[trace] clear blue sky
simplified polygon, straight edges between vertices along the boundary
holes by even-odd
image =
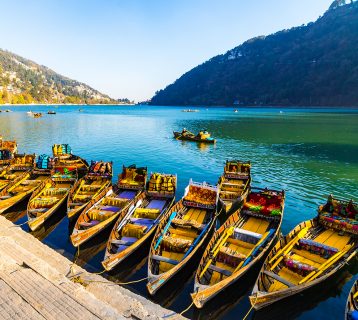
[[[185,72],[214,56],[225,52],[252,37],[267,34],[315,20],[326,11],[333,0],[136,0],[2,0],[1,4],[0,25],[1,35],[0,48],[8,50],[47,66],[61,74],[86,83],[99,90],[115,98],[124,97],[139,100],[149,98],[158,90],[173,82]]]

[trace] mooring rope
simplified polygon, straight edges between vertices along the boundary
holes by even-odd
[[[247,316],[248,317],[255,305],[258,297],[257,293],[256,295],[256,298],[250,309],[248,311],[244,317],[243,320],[246,320]]]

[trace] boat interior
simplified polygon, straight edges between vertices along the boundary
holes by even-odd
[[[337,207],[331,203],[335,201],[332,197],[325,206],[321,206],[318,218],[304,223],[304,227],[297,231],[291,241],[286,242],[281,248],[268,262],[265,269],[262,283],[264,291],[269,292],[279,291],[291,287],[307,283],[326,273],[339,263],[342,257],[352,250],[355,250],[357,243],[357,234],[358,226],[355,218],[357,213],[357,207],[351,202],[348,203],[336,202]]]
[[[7,190],[6,195],[4,194],[0,196],[0,200],[3,200],[22,193],[26,193],[27,192],[35,189],[45,180],[49,178],[49,176],[47,175],[42,175],[30,173],[26,175],[21,179]]]
[[[117,225],[110,243],[110,253],[113,254],[123,251],[140,239],[152,229],[158,222],[163,213],[167,210],[169,206],[172,202],[172,198],[160,198],[147,196],[143,201],[140,207],[136,208],[129,220],[123,225],[120,223]]]
[[[77,207],[81,207],[81,206],[89,201],[101,191],[108,183],[108,179],[102,178],[92,179],[88,178],[81,181],[81,182],[76,189],[69,202],[69,205],[70,209],[76,209]]]
[[[30,200],[29,204],[28,213],[31,218],[36,218],[42,215],[48,211],[52,208],[61,200],[66,196],[68,192],[72,185],[70,182],[58,182],[54,183],[48,182],[44,187],[36,196]]]
[[[128,203],[136,197],[139,192],[138,190],[129,190],[121,189],[116,193],[112,193],[111,195],[104,198],[97,204],[80,217],[78,224],[78,230],[85,230],[90,228],[110,218],[114,215],[121,211]]]
[[[161,232],[166,231],[164,235],[160,236],[156,241],[155,246],[155,255],[152,255],[152,274],[158,274],[165,273],[171,269],[187,256],[193,250],[205,233],[207,229],[206,227],[210,224],[214,215],[214,210],[192,207],[183,206],[176,214],[174,219],[168,221],[168,223]]]

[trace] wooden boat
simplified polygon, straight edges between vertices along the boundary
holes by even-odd
[[[118,218],[120,214],[126,215],[129,211],[134,210],[138,197],[144,189],[147,176],[147,168],[137,168],[134,166],[127,167],[123,166],[123,172],[119,175],[118,184],[104,190],[102,198],[92,205],[92,203],[88,204],[79,217],[76,223],[72,234],[70,238],[73,245],[77,247],[90,239],[102,231],[112,226]]]
[[[215,232],[206,249],[196,273],[195,278],[194,293],[192,293],[192,299],[197,308],[201,308],[218,294],[223,292],[235,283],[239,281],[244,281],[244,277],[250,269],[263,262],[264,257],[268,254],[273,245],[279,237],[280,229],[283,217],[285,195],[284,191],[277,191],[273,190],[256,188],[250,192],[244,205],[228,218],[226,222]]]
[[[348,296],[345,313],[345,319],[348,320],[354,320],[358,319],[358,280],[356,280],[351,289]]]
[[[244,162],[237,160],[226,161],[223,175],[219,179],[219,200],[224,209],[226,213],[228,213],[236,209],[238,204],[245,200],[249,192],[251,181],[251,176],[250,172],[251,166],[250,162]]]
[[[25,173],[30,171],[34,168],[35,155],[15,154],[11,160],[10,165],[4,168],[0,173],[0,191],[4,189],[11,183],[16,180],[20,179]]]
[[[316,218],[301,223],[297,226],[285,237],[277,243],[266,259],[254,286],[250,300],[255,309],[259,309],[293,295],[300,294],[333,276],[357,254],[357,248],[358,222],[356,218],[358,207],[353,201],[338,200],[330,196],[326,204],[320,207]]]
[[[31,194],[39,187],[44,180],[48,179],[51,175],[50,170],[44,171],[35,169],[30,172],[27,172],[18,179],[16,179],[10,183],[7,187],[0,192],[0,214],[3,214],[15,207],[18,204],[30,198]]]
[[[11,163],[11,159],[13,159],[14,155],[17,151],[17,145],[16,141],[3,141],[3,139],[1,135],[0,138],[0,170],[2,170]]]
[[[40,113],[33,113],[33,117],[35,118],[39,118],[42,117],[42,113],[38,112]]]
[[[213,144],[216,143],[216,140],[212,138],[211,137],[209,133],[205,130],[204,130],[200,132],[196,135],[190,131],[184,130],[181,132],[177,132],[173,131],[174,137],[174,138],[178,140],[182,140],[207,143]]]
[[[69,219],[77,219],[79,215],[82,211],[91,201],[95,201],[98,195],[102,193],[103,190],[111,186],[111,182],[113,171],[112,167],[113,163],[112,162],[92,161],[90,166],[89,173],[78,181],[76,183],[70,192],[67,203],[67,215]]]
[[[127,215],[121,214],[118,219],[111,233],[108,241],[104,258],[102,264],[107,271],[112,270],[137,251],[147,245],[149,246],[157,227],[164,215],[174,203],[177,179],[176,175],[152,173],[148,185],[147,190],[139,198],[135,210],[129,211]]]
[[[54,167],[75,166],[76,166],[77,170],[78,177],[81,178],[88,172],[89,166],[86,160],[76,155],[74,155],[73,156],[71,147],[67,144],[54,144],[52,148],[53,152],[54,160]]]
[[[51,178],[44,181],[41,185],[32,195],[29,201],[27,208],[28,224],[31,230],[34,231],[40,228],[44,223],[47,220],[58,211],[61,206],[66,200],[71,188],[77,179],[77,174],[76,167],[64,167],[60,168],[53,169]]]
[[[47,114],[51,114],[52,115],[56,114],[56,112],[51,110],[50,109],[47,113]]]
[[[156,294],[159,290],[167,286],[183,273],[185,273],[194,266],[196,262],[200,257],[211,234],[214,228],[217,216],[217,202],[218,190],[216,186],[211,186],[205,183],[196,183],[190,180],[189,184],[185,191],[184,197],[171,208],[164,216],[158,228],[151,244],[148,262],[148,281],[147,286],[148,292],[152,295]]]

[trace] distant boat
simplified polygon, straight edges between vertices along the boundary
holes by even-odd
[[[36,118],[42,117],[42,113],[33,113],[33,117]]]
[[[29,115],[33,115],[33,112],[32,111],[28,111],[27,114]]]
[[[234,113],[238,113],[238,110],[236,109],[235,108]]]
[[[6,108],[5,112],[13,112],[11,110],[7,109]]]
[[[51,110],[46,113],[48,114],[56,114],[56,112],[55,111],[51,111]]]
[[[183,109],[182,112],[198,112],[201,110],[195,109]]]
[[[77,110],[80,112],[81,112],[85,111],[82,109]]]

